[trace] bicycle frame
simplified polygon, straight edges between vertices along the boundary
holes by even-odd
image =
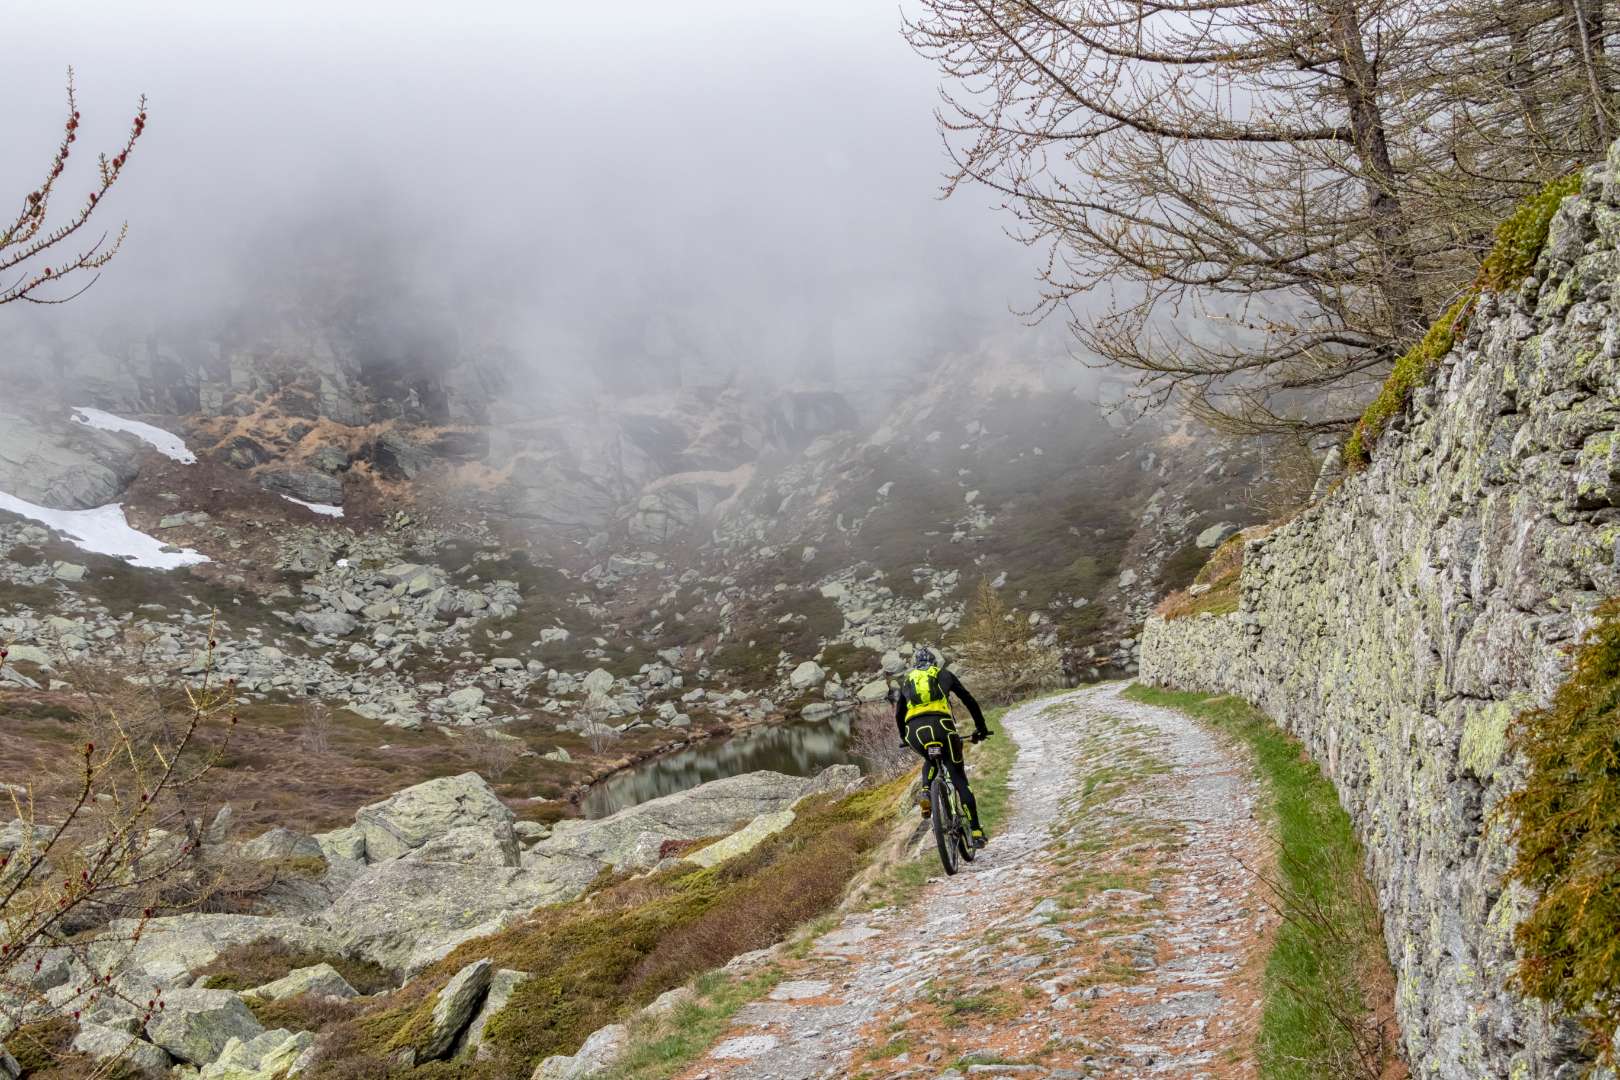
[[[924,744],[926,763],[924,780],[930,795],[932,825],[940,858],[947,875],[953,875],[957,872],[959,859],[971,862],[975,856],[970,822],[943,758],[944,746],[936,741]]]

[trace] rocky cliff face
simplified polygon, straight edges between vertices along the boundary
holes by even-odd
[[[1575,1076],[1582,1060],[1577,1032],[1510,989],[1514,930],[1528,897],[1502,884],[1511,853],[1498,805],[1520,780],[1520,766],[1504,752],[1511,717],[1547,699],[1565,676],[1570,651],[1601,601],[1620,592],[1620,266],[1620,155],[1606,166],[1587,171],[1581,195],[1564,200],[1533,274],[1515,295],[1486,297],[1431,384],[1417,394],[1405,419],[1382,437],[1372,461],[1290,524],[1247,546],[1237,613],[1149,622],[1144,635],[1142,678],[1152,684],[1243,695],[1299,737],[1333,780],[1358,826],[1382,903],[1389,952],[1399,977],[1398,1008],[1415,1074],[1449,1080]]]

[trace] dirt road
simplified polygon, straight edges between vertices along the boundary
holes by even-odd
[[[726,1036],[681,1076],[686,1080],[807,1080],[837,1077],[1251,1077],[1265,936],[1271,918],[1252,870],[1266,861],[1266,831],[1255,819],[1256,783],[1242,755],[1179,712],[1130,702],[1112,683],[1030,703],[1008,713],[1001,723],[1019,745],[1009,819],[978,861],[953,878],[936,878],[910,905],[854,914],[819,938],[767,1000],[745,1007]]]

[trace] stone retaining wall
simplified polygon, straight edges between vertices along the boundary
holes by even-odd
[[[1620,153],[1611,150],[1609,167],[1589,169],[1581,196],[1565,199],[1534,273],[1515,296],[1486,297],[1437,376],[1379,442],[1372,462],[1288,525],[1247,546],[1237,613],[1148,623],[1142,642],[1142,680],[1153,685],[1241,695],[1297,736],[1333,780],[1367,847],[1370,875],[1381,896],[1390,955],[1398,976],[1398,1008],[1415,1075],[1456,1080],[1529,1080],[1580,1075],[1578,1034],[1511,992],[1512,934],[1528,898],[1501,883],[1511,852],[1495,807],[1520,779],[1519,766],[1504,753],[1507,724],[1523,708],[1546,701],[1565,675],[1570,655],[1600,601],[1620,593],[1620,417]]]

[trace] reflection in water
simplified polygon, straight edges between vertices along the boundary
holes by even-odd
[[[597,818],[657,797],[682,791],[712,780],[755,771],[768,770],[798,776],[812,776],[832,764],[861,763],[851,748],[852,713],[829,720],[758,727],[728,738],[705,741],[670,755],[654,758],[620,772],[595,785],[580,803],[586,817]]]

